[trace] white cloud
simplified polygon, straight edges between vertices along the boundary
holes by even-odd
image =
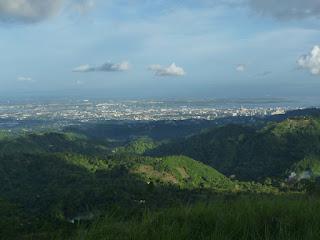
[[[186,74],[183,68],[178,66],[177,67],[175,63],[172,63],[170,66],[166,67],[164,67],[160,65],[156,64],[157,65],[152,65],[148,67],[149,70],[154,72],[156,76],[164,76],[162,77],[169,76],[183,76]]]
[[[96,71],[125,71],[129,70],[130,66],[130,64],[126,61],[125,61],[121,63],[113,63],[109,62],[104,64],[101,66],[97,68],[96,67]]]
[[[19,76],[17,79],[18,81],[25,82],[33,82],[34,80],[30,77],[23,76]]]
[[[73,69],[73,72],[115,72],[128,71],[130,68],[130,64],[126,61],[119,63],[114,63],[108,62],[100,66],[94,67],[87,64],[78,66]]]
[[[240,72],[244,72],[245,71],[247,66],[244,64],[238,64],[236,67],[236,71]]]
[[[77,67],[76,67],[71,71],[76,72],[90,72],[95,71],[95,68],[94,68],[87,64],[83,65],[81,65]]]
[[[320,75],[320,46],[316,45],[317,46],[314,46],[310,53],[309,53],[306,55],[300,57],[297,62],[300,68],[307,69],[314,75]]]

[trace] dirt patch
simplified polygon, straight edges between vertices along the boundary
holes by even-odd
[[[186,171],[185,168],[181,167],[178,167],[177,170],[183,179],[188,179],[190,177]]]
[[[152,166],[148,165],[141,165],[133,171],[135,173],[142,174],[146,177],[154,179],[157,179],[163,182],[169,183],[178,184],[178,181],[175,176],[167,172],[160,172],[155,170]]]

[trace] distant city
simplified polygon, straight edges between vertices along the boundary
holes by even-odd
[[[253,116],[266,116],[270,115],[283,114],[288,110],[306,107],[308,105],[286,99],[231,99],[209,100],[117,100],[91,100],[87,99],[62,101],[44,101],[18,102],[2,101],[0,104],[0,118],[3,124],[3,120],[32,120],[84,122],[107,120],[127,120],[146,121],[169,120],[178,120],[195,119],[214,120],[218,118],[230,117]]]

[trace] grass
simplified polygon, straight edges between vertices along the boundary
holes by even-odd
[[[92,240],[94,239],[117,240],[138,240],[142,239],[165,240],[193,239],[198,240],[211,239],[226,240],[230,240],[234,239],[239,240],[285,240],[320,239],[320,201],[315,197],[289,196],[266,196],[257,197],[240,197],[236,199],[219,199],[208,204],[202,203],[191,206],[184,206],[157,211],[145,211],[142,215],[138,215],[129,217],[123,217],[116,213],[111,214],[99,220],[88,228],[81,228],[74,239]]]

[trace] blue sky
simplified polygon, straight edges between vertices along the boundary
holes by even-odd
[[[165,97],[190,98],[296,96],[317,96],[320,89],[320,51],[317,47],[320,43],[320,4],[318,0],[306,0],[302,4],[300,0],[257,0],[169,0],[111,0],[107,1],[97,0],[0,0],[0,95],[37,94],[51,93],[56,94],[100,95],[105,97],[136,98]]]

